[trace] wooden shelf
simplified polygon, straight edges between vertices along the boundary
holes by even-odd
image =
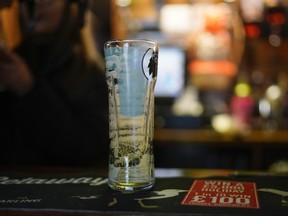
[[[208,130],[202,130],[180,129],[155,129],[154,140],[156,141],[183,142],[187,143],[200,142],[209,142],[213,143],[218,142],[216,143],[223,142],[234,142],[262,144],[273,143],[273,145],[278,144],[276,145],[288,144],[288,134],[287,136],[288,131],[285,130],[273,131],[256,130],[250,131],[244,134],[220,134],[212,130],[206,129]]]

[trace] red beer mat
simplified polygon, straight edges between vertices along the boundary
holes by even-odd
[[[184,199],[181,204],[184,205],[207,206],[216,207],[224,207],[247,208],[259,208],[259,205],[256,188],[256,184],[253,182],[238,182],[234,181],[214,180],[195,180],[192,186]]]

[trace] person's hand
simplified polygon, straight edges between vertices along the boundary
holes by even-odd
[[[34,80],[31,72],[28,66],[22,58],[18,55],[14,53],[12,53],[1,47],[0,48],[0,84],[13,91],[18,95],[21,96],[28,92],[33,86],[34,84]]]

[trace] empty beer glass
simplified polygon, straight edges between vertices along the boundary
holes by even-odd
[[[154,128],[154,89],[156,82],[157,75],[158,51],[158,46],[156,42],[147,40],[113,40],[107,42],[104,48],[105,54],[106,76],[109,92],[109,114],[110,136],[110,147],[109,164],[108,183],[111,188],[117,190],[124,192],[131,192],[148,189],[153,186],[155,181],[154,172],[153,136]]]

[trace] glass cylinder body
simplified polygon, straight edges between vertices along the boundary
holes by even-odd
[[[113,40],[106,43],[104,49],[105,55],[106,77],[109,93],[109,106],[110,148],[109,163],[108,182],[109,186],[113,189],[125,192],[131,192],[148,189],[153,186],[155,181],[154,172],[154,163],[153,144],[152,144],[154,129],[154,89],[157,77],[158,55],[158,46],[156,42],[145,40]]]

